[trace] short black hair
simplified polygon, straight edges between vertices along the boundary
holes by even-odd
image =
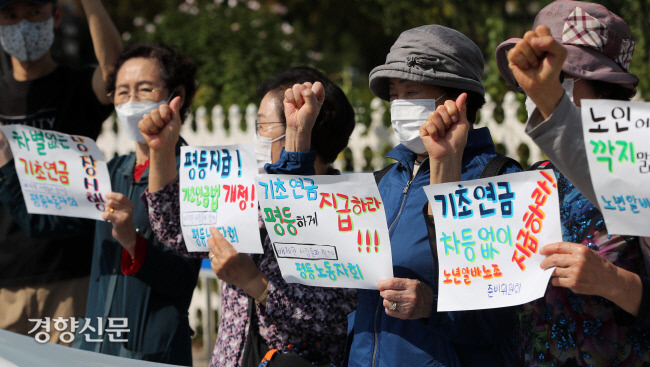
[[[444,99],[446,100],[450,99],[455,100],[463,93],[467,93],[468,95],[466,102],[467,112],[467,118],[471,125],[472,124],[476,123],[476,119],[477,113],[482,107],[486,102],[484,95],[477,92],[469,91],[458,89],[446,87],[438,87],[443,89],[445,93]]]
[[[274,92],[274,103],[278,104],[282,121],[285,122],[283,99],[285,90],[296,84],[321,82],[325,92],[325,99],[313,128],[311,136],[311,148],[327,164],[334,162],[340,152],[347,147],[349,138],[355,126],[355,114],[352,106],[342,90],[322,73],[310,67],[300,66],[287,69],[278,73],[272,78],[260,84],[257,91],[260,99],[270,92]]]
[[[151,43],[149,44],[136,44],[128,46],[122,51],[115,64],[114,68],[108,76],[106,88],[107,93],[113,93],[115,90],[116,77],[119,70],[126,61],[133,58],[144,58],[156,60],[158,62],[166,88],[171,92],[180,86],[183,86],[185,90],[185,98],[180,112],[183,122],[189,112],[196,89],[195,77],[197,68],[194,62],[189,58],[181,54],[169,45],[162,43]]]

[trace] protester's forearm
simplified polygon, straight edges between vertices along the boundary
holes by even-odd
[[[445,161],[438,161],[430,159],[429,161],[430,169],[430,184],[433,185],[441,183],[459,181],[461,180],[461,174],[462,170],[461,163],[461,159],[456,159],[452,157]],[[428,214],[433,216],[433,211],[430,203],[428,206]]]
[[[548,119],[544,119],[540,112],[535,111],[526,124],[526,132],[546,155],[561,173],[565,175],[578,190],[590,201],[596,206],[598,203],[591,180],[582,130],[580,109],[573,104],[567,95],[563,95],[562,99]]]
[[[115,26],[103,5],[101,0],[81,0],[88,23],[95,53],[97,59],[102,73],[103,79],[106,80],[108,75],[112,69],[122,49],[122,44],[119,32]]]
[[[174,149],[165,150],[157,151],[151,151],[150,157],[149,180],[149,192],[153,193],[160,190],[176,179],[177,175],[176,160]]]
[[[462,167],[461,158],[450,157],[444,160],[429,160],[430,170],[430,184],[434,185],[435,184],[450,182],[460,181],[461,177]]]
[[[627,312],[634,316],[638,315],[641,303],[643,290],[641,278],[636,274],[619,267],[615,267],[616,283],[609,287],[605,287],[603,297],[608,299]]]
[[[311,140],[311,129],[305,130],[294,130],[287,127],[286,135],[286,139],[285,150],[288,152],[307,152],[310,150]]]

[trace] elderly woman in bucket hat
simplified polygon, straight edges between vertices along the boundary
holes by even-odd
[[[484,63],[480,48],[460,32],[438,25],[427,25],[403,32],[392,47],[384,63],[370,72],[370,88],[378,97],[391,102],[391,122],[399,144],[387,156],[397,162],[377,173],[378,187],[384,202],[392,246],[394,278],[381,280],[377,290],[359,290],[359,308],[349,317],[350,339],[349,366],[393,366],[409,364],[413,366],[509,365],[512,345],[514,310],[506,309],[459,312],[436,312],[436,301],[438,292],[436,251],[431,219],[427,214],[427,199],[422,187],[429,184],[478,178],[487,164],[498,156],[487,128],[471,129],[477,112],[484,102],[484,88],[481,82]],[[511,172],[520,170],[514,161],[506,159],[502,171]]]
[[[512,39],[501,44],[497,50],[497,59],[501,74],[512,87],[526,92],[530,116],[525,130],[547,155],[556,168],[561,196],[561,215],[565,242],[545,246],[540,252],[548,257],[542,262],[542,267],[556,266],[552,283],[543,298],[524,306],[521,321],[520,350],[525,351],[524,360],[527,365],[644,365],[650,362],[650,337],[648,333],[650,292],[638,238],[608,235],[591,185],[584,146],[579,106],[582,99],[595,98],[630,100],[639,79],[628,71],[634,47],[629,28],[623,19],[597,4],[572,1],[558,1],[546,6],[537,16],[532,31],[526,33],[523,39]]]

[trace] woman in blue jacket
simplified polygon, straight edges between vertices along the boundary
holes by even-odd
[[[427,25],[403,32],[392,47],[384,63],[370,72],[370,88],[378,97],[391,102],[391,122],[400,144],[386,155],[397,163],[381,171],[377,181],[384,202],[392,248],[394,278],[381,280],[377,290],[359,290],[359,307],[349,319],[352,340],[348,364],[352,366],[457,366],[464,365],[501,366],[511,364],[514,312],[510,308],[461,312],[436,312],[438,274],[434,236],[432,220],[428,212],[428,201],[422,187],[430,184],[479,178],[487,163],[497,156],[488,128],[471,129],[477,111],[485,101],[481,79],[484,63],[480,49],[468,38],[455,30],[437,25]],[[513,162],[505,165],[501,173],[514,172],[521,169]]]
[[[192,62],[165,44],[131,46],[122,52],[108,81],[108,94],[113,100],[121,126],[135,143],[135,153],[114,158],[108,164],[113,192],[107,195],[103,222],[60,216],[28,215],[12,160],[0,168],[1,183],[0,199],[20,226],[32,236],[68,236],[72,233],[94,231],[94,243],[86,318],[80,322],[73,346],[102,353],[144,360],[185,365],[192,365],[190,337],[192,333],[188,320],[188,310],[200,267],[200,261],[178,255],[160,243],[151,229],[145,204],[140,198],[148,185],[149,148],[136,127],[143,115],[174,98],[171,102],[172,107],[179,108],[183,114],[187,114],[195,89],[194,78],[196,67]],[[111,329],[129,329],[123,333],[113,333]]]

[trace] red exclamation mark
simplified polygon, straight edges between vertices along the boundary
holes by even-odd
[[[366,242],[367,250],[366,248],[367,253],[370,253],[371,251],[371,236],[370,231],[367,230],[366,233]]]
[[[377,230],[375,230],[374,235],[374,241],[375,251],[377,254],[379,250],[378,249],[380,242],[379,236],[378,235]]]
[[[254,206],[255,198],[255,186],[256,185],[252,184],[252,188],[251,203],[251,208],[255,207]]]
[[[541,174],[551,183],[552,183],[554,188],[557,188],[557,184],[551,175],[544,171],[540,171]]]
[[[358,252],[361,253],[362,251],[362,245],[363,243],[361,230],[358,230],[358,235],[357,242],[359,247],[358,248]]]

